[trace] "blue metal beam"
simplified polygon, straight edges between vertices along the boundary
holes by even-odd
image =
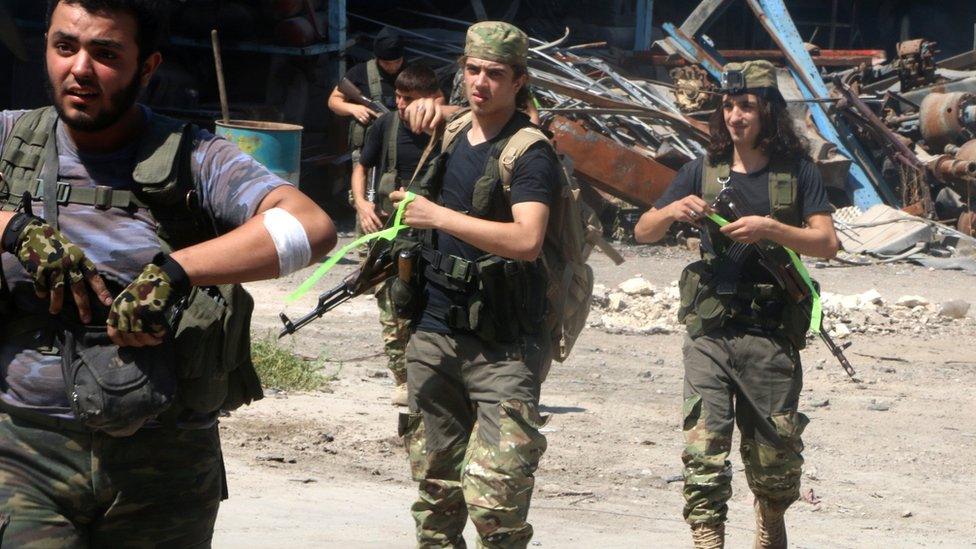
[[[662,28],[669,36],[672,40],[672,45],[676,47],[681,55],[690,63],[701,65],[709,74],[717,80],[720,80],[722,69],[721,65],[715,63],[711,57],[699,55],[699,51],[704,48],[698,44],[692,43],[692,40],[683,33],[671,23],[667,22],[662,24]],[[714,59],[717,63],[722,63],[722,58]]]
[[[650,49],[652,42],[652,20],[654,0],[636,0],[636,18],[634,51],[645,51]]]
[[[829,92],[809,54],[804,47],[803,42],[782,0],[746,0],[759,20],[786,55],[792,74],[805,98],[810,99],[820,99],[829,97]],[[809,110],[817,127],[825,138],[837,145],[839,151],[852,159],[848,188],[855,205],[864,210],[884,202],[879,192],[884,193],[888,203],[898,204],[899,200],[895,197],[873,165],[869,162],[859,163],[867,156],[843,121],[832,122],[827,115],[824,104],[814,102],[809,104]],[[878,182],[877,189],[873,182]]]
[[[328,39],[331,44],[346,44],[347,36],[347,28],[348,22],[346,8],[346,0],[329,0],[328,5]],[[345,55],[339,56],[337,67],[337,73],[336,83],[345,75]]]

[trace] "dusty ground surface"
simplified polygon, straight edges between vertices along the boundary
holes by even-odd
[[[863,381],[852,384],[819,341],[803,352],[805,383],[800,409],[813,420],[804,435],[806,463],[802,491],[812,490],[821,503],[797,502],[787,515],[792,545],[799,547],[955,547],[976,545],[976,508],[972,504],[976,411],[976,313],[970,309],[969,318],[911,332],[854,335],[848,354]],[[329,392],[271,395],[220,423],[231,497],[221,508],[215,541],[216,547],[410,547],[413,539],[409,508],[415,491],[396,432],[396,409],[388,403],[393,381],[385,375],[374,300],[363,297],[346,304],[300,333],[292,343],[299,354],[324,358],[326,373],[336,375]],[[680,470],[681,334],[628,335],[587,328],[566,364],[555,364],[543,390],[544,411],[553,416],[545,430],[550,445],[540,467],[530,519],[536,529],[533,547],[688,547],[691,539],[681,517]],[[811,269],[828,291],[857,295],[874,287],[888,302],[906,294],[921,295],[936,304],[953,299],[976,301],[976,276],[899,264],[869,267]],[[625,247],[626,263],[616,268],[600,254],[593,261],[598,281],[611,288],[638,273],[658,286],[673,281],[693,255],[683,248]],[[734,486],[728,530],[729,547],[751,547],[753,527],[750,496],[737,454],[733,450]],[[258,302],[255,331],[277,330],[282,298],[309,270],[285,280],[249,285]],[[287,311],[298,314],[314,302],[310,295]],[[344,264],[321,285],[330,287],[349,266]]]

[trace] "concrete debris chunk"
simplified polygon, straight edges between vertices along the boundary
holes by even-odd
[[[620,291],[628,295],[637,295],[648,296],[653,295],[655,289],[653,285],[641,276],[637,276],[621,283],[618,287]]]
[[[613,292],[609,294],[607,301],[607,309],[611,311],[620,311],[627,307],[625,303],[626,295],[622,293],[618,292]]]
[[[946,317],[954,319],[960,319],[965,318],[970,308],[971,304],[964,300],[952,300],[941,304],[938,314],[943,317]]]
[[[906,295],[897,299],[895,305],[899,307],[912,308],[921,306],[923,307],[928,305],[930,302],[923,297],[914,295]]]

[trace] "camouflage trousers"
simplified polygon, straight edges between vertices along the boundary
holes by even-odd
[[[740,451],[748,484],[758,500],[772,507],[784,510],[799,497],[803,445],[800,435],[809,420],[796,410],[802,385],[802,373],[798,351],[784,339],[746,333],[734,328],[723,328],[692,339],[686,337],[683,349],[685,371],[683,422],[685,448],[681,458],[684,464],[684,517],[689,524],[717,524],[725,521],[731,490],[732,469],[728,458],[731,448],[734,422],[739,425],[741,439]],[[791,449],[777,448],[758,431],[756,414],[747,402],[736,397],[735,386],[718,365],[720,361],[728,365],[751,396],[762,415],[773,422],[777,433]]]
[[[384,351],[388,359],[388,367],[394,378],[395,383],[399,385],[407,381],[407,372],[405,360],[405,352],[410,333],[408,321],[397,317],[389,290],[394,279],[390,279],[376,287],[375,295],[380,314]]]
[[[39,548],[137,547],[209,548],[219,504],[224,492],[223,468],[217,429],[187,430],[168,428],[147,428],[121,439],[107,435],[52,430],[0,413],[0,546]]]
[[[500,344],[485,342],[472,335],[447,335],[417,331],[411,338],[406,352],[410,414],[401,414],[399,430],[408,453],[413,479],[419,482],[419,496],[411,509],[416,525],[418,547],[466,547],[462,533],[469,515],[476,528],[479,547],[502,548],[525,548],[531,539],[533,530],[527,519],[534,483],[534,473],[546,448],[546,437],[538,431],[547,421],[539,413],[540,372],[549,360],[547,351],[539,342],[526,340],[521,344]]]

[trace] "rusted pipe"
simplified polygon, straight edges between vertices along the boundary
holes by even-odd
[[[976,179],[976,161],[969,161],[957,159],[947,154],[937,156],[925,164],[928,169],[940,182],[948,182],[960,179]]]

